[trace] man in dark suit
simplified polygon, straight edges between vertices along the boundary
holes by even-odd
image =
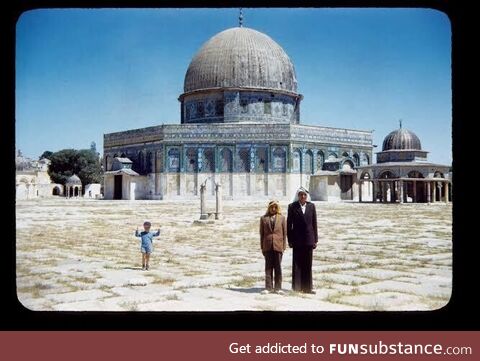
[[[313,251],[316,247],[318,242],[317,221],[317,217],[315,205],[309,201],[309,191],[302,187],[297,190],[296,196],[297,200],[288,205],[287,228],[288,245],[293,249],[292,284],[293,291],[300,291],[306,293],[314,294],[312,283],[312,263]]]

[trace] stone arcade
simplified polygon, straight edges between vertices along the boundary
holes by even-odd
[[[190,63],[184,80],[184,93],[179,96],[181,125],[168,124],[107,134],[104,137],[105,199],[154,199],[199,198],[201,184],[206,180],[208,197],[214,198],[216,184],[222,184],[224,198],[229,199],[269,197],[288,198],[300,184],[308,188],[311,175],[369,165],[372,158],[372,135],[369,131],[300,125],[300,104],[303,96],[297,92],[297,82],[294,67],[284,50],[268,36],[255,30],[240,26],[220,32],[205,43]],[[339,172],[333,181],[337,199],[353,199],[356,194],[356,172]]]

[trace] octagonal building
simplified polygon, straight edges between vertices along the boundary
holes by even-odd
[[[214,183],[222,184],[224,197],[228,199],[255,198],[290,198],[299,186],[309,187],[310,175],[326,173],[333,175],[333,191],[338,190],[338,199],[355,199],[356,172],[341,172],[344,168],[352,169],[370,164],[372,157],[372,131],[301,125],[300,118],[300,106],[303,96],[299,93],[294,65],[282,47],[268,36],[258,31],[240,26],[222,31],[207,41],[194,56],[186,72],[183,93],[179,95],[180,109],[180,124],[167,124],[151,127],[104,134],[105,199],[186,199],[199,197],[200,183],[206,182],[208,195],[214,196]]]

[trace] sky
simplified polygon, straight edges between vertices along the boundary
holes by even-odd
[[[67,148],[89,148],[92,141],[96,142],[97,150],[102,153],[104,133],[171,123],[180,124],[180,104],[177,99],[183,91],[184,76],[191,60],[203,43],[219,32],[238,25],[238,9],[49,9],[33,10],[22,14],[17,23],[16,36],[16,146],[27,157],[38,158],[45,150],[56,151]],[[373,130],[375,151],[380,151],[384,137],[399,126],[399,119],[421,139],[423,149],[429,151],[429,161],[449,165],[452,159],[451,148],[451,31],[449,19],[444,13],[430,9],[292,9],[246,8],[244,12],[244,27],[253,28],[268,35],[286,51],[295,66],[299,91],[304,97],[301,106],[301,123],[342,128]]]

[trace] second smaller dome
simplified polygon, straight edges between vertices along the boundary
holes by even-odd
[[[421,143],[419,139],[416,134],[409,130],[404,128],[400,128],[394,131],[393,131],[386,136],[383,143],[382,151],[395,150],[421,150]]]

